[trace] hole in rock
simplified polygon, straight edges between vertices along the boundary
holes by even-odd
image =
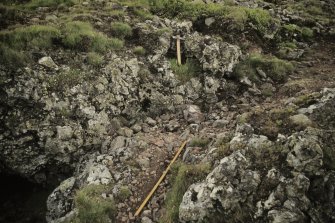
[[[151,100],[147,98],[145,98],[141,103],[142,108],[144,112],[147,112],[151,105]]]
[[[198,193],[197,192],[193,192],[191,197],[191,201],[196,202],[197,201],[197,197]]]
[[[46,208],[46,201],[48,196],[52,191],[52,189],[43,187],[40,185],[33,183],[22,177],[17,175],[11,175],[4,173],[0,173],[0,180],[1,178],[0,187],[0,223],[42,223],[46,222],[45,218]]]

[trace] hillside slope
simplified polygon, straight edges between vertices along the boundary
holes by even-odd
[[[136,0],[21,0],[13,1],[1,0],[0,5],[0,174],[5,185],[0,207],[0,222],[211,222],[335,222],[335,199],[334,194],[335,172],[335,118],[333,113],[335,106],[335,3],[330,0],[277,1],[229,0]],[[140,216],[134,218],[134,213],[165,169],[183,140],[188,140],[185,150]],[[178,65],[176,59],[176,35],[181,36],[182,64]],[[22,183],[26,190],[22,190],[16,185]]]

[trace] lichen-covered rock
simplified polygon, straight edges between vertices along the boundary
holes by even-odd
[[[237,64],[242,53],[239,47],[219,40],[213,37],[208,36],[204,36],[196,32],[194,32],[185,38],[185,45],[187,52],[191,55],[195,56],[199,61],[204,71],[207,71],[212,74],[218,74],[222,76],[226,73],[232,72],[233,68]]]
[[[254,192],[261,181],[259,172],[248,169],[248,162],[243,153],[243,151],[237,151],[230,156],[221,160],[219,166],[217,167],[209,174],[204,182],[197,184],[193,184],[184,195],[183,200],[179,208],[179,217],[182,222],[203,222],[206,218],[210,217],[210,213],[214,213],[218,207],[227,214],[234,212],[240,204],[246,202],[248,195]],[[240,180],[236,180],[237,176]]]
[[[64,216],[70,211],[72,210],[73,206],[73,197],[72,199],[73,194],[73,190],[75,186],[75,181],[76,181],[75,177],[70,177],[62,182],[48,197],[47,202],[47,209],[48,211],[46,217],[47,222],[51,222],[56,219],[60,218]]]
[[[334,111],[335,103],[335,89],[332,89],[326,88],[321,91],[322,97],[319,102],[315,105],[312,105],[307,109],[312,112],[311,118],[316,122],[323,128],[330,129],[334,129],[335,127],[335,115]]]
[[[112,157],[107,155],[100,156],[92,155],[87,161],[82,163],[82,167],[79,165],[73,176],[61,182],[59,186],[48,196],[47,203],[47,208],[46,219],[48,223],[64,222],[67,217],[71,217],[70,215],[75,215],[74,211],[75,213],[73,198],[76,190],[90,184],[102,185],[106,185],[114,182],[112,175],[108,167],[108,163],[112,160]]]
[[[151,81],[141,82],[141,75],[142,63],[136,58],[121,57],[113,53],[109,57],[108,62],[104,67],[99,77],[83,81],[80,76],[75,76],[70,80],[65,79],[70,77],[64,76],[62,81],[54,78],[69,71],[70,67],[63,67],[58,70],[47,70],[39,66],[33,70],[28,68],[14,76],[15,80],[5,86],[1,91],[4,95],[2,102],[6,109],[1,109],[3,130],[1,134],[0,159],[11,171],[37,182],[42,183],[47,182],[49,178],[58,175],[68,175],[74,170],[77,164],[72,160],[77,160],[86,153],[99,150],[102,144],[108,136],[118,132],[119,128],[113,124],[113,118],[122,114],[131,118],[136,118],[140,112],[151,112],[157,115],[169,109],[174,111],[176,105],[180,105],[184,103],[182,95],[169,93],[174,90],[176,81],[174,77],[157,76],[149,74]],[[128,137],[131,135],[128,130],[122,134]],[[46,170],[53,165],[52,171]],[[89,74],[81,73],[80,75],[84,76]]]
[[[306,115],[302,114],[296,114],[298,115],[294,115],[290,117],[289,118],[292,123],[293,124],[299,127],[303,127],[312,126],[312,122]]]
[[[323,153],[318,137],[308,133],[312,130],[308,130],[305,132],[297,133],[288,138],[287,144],[291,151],[287,155],[287,159],[286,159],[288,166],[292,167],[295,171],[304,173],[309,176],[316,176],[321,174],[320,170],[323,165]]]
[[[52,59],[51,57],[44,57],[40,59],[39,60],[38,62],[39,64],[51,69],[56,69],[57,71],[58,67]]]
[[[335,206],[334,195],[334,186],[326,186],[333,182],[335,173],[326,169],[323,164],[324,154],[324,148],[327,142],[322,141],[322,130],[310,128],[293,134],[289,137],[280,138],[277,142],[272,142],[264,136],[254,134],[251,125],[239,125],[236,130],[234,138],[229,142],[229,149],[233,152],[228,156],[224,157],[204,181],[191,185],[185,194],[179,208],[179,216],[180,222],[202,222],[206,221],[213,222],[219,219],[229,222],[241,221],[246,222],[306,222],[311,218],[317,222],[331,222],[335,220],[334,210]],[[331,197],[323,196],[319,198],[320,194],[327,194]]]
[[[201,111],[199,107],[195,105],[187,105],[183,112],[185,120],[186,120],[190,123],[196,123],[198,124],[204,121],[204,115]]]

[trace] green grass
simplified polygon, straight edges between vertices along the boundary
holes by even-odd
[[[202,138],[196,137],[192,139],[189,144],[190,147],[201,147],[203,148],[207,146],[210,142],[211,141],[207,138]]]
[[[2,63],[9,68],[13,68],[20,67],[26,64],[29,60],[29,55],[24,50],[31,49],[36,49],[40,50],[52,48],[54,45],[54,40],[59,39],[61,35],[60,31],[56,28],[51,26],[41,25],[30,25],[32,26],[20,27],[12,30],[0,31],[0,58]]]
[[[288,41],[280,43],[278,45],[278,49],[277,53],[278,57],[282,58],[286,58],[289,53],[294,51],[294,50],[298,49],[297,44],[296,46],[295,42],[286,42]]]
[[[141,46],[136,46],[133,50],[134,54],[139,55],[144,55],[146,53],[145,49]]]
[[[65,89],[66,88],[70,88],[81,83],[86,78],[86,74],[85,74],[81,71],[77,69],[72,69],[68,71],[62,71],[59,73],[55,75],[50,76],[48,80],[48,84],[49,84],[48,88],[53,91],[61,91]]]
[[[119,10],[111,8],[112,9],[107,9],[107,11],[110,16],[115,17],[122,18],[124,16],[128,14],[124,11],[123,10]]]
[[[230,21],[232,21],[231,27],[238,30],[243,30],[245,29],[245,25],[248,20],[248,15],[246,10],[232,10],[232,11],[228,13],[225,17]]]
[[[29,60],[27,56],[24,52],[18,50],[12,49],[1,43],[0,44],[0,60],[2,64],[10,68],[16,69],[15,68],[21,67],[26,64]]]
[[[65,46],[72,49],[76,49],[82,51],[91,51],[104,53],[109,49],[115,49],[113,50],[119,49],[123,47],[123,41],[113,38],[108,38],[105,34],[95,31],[90,23],[77,21],[72,21],[74,22],[69,22],[65,24],[62,30],[63,36],[62,41]]]
[[[114,218],[116,214],[116,208],[114,202],[110,197],[104,199],[102,196],[103,193],[107,193],[110,189],[108,186],[98,185],[89,185],[76,192],[75,199],[75,205],[78,210],[78,214],[76,218],[72,222],[89,223],[104,223],[115,222]]]
[[[167,28],[162,28],[155,30],[155,34],[159,36],[161,36],[166,33],[171,34],[173,33],[173,30],[171,28],[165,27]]]
[[[91,65],[96,67],[100,66],[103,63],[104,59],[103,61],[103,56],[99,54],[94,52],[91,52],[87,54],[87,62]]]
[[[5,24],[9,22],[7,21],[12,21],[19,18],[19,15],[18,11],[15,7],[3,5],[4,4],[0,3],[0,21]]]
[[[248,9],[247,12],[249,19],[253,24],[255,24],[257,28],[260,32],[265,33],[269,28],[274,21],[268,11],[262,10],[264,9],[260,9],[256,8],[258,9]]]
[[[206,4],[200,1],[194,2],[189,1],[185,0],[151,0],[151,8],[154,13],[165,16],[196,20],[201,17],[216,17],[217,20],[230,20],[233,26],[240,30],[244,29],[248,22],[252,22],[257,29],[262,33],[266,32],[272,25],[278,21],[271,17],[267,10],[259,9],[251,9],[246,7],[236,6],[232,6],[228,4],[222,4],[210,3]]]
[[[117,37],[122,39],[128,36],[131,36],[132,34],[132,29],[130,25],[126,23],[119,22],[115,22],[111,24],[111,26],[112,34]]]
[[[307,27],[301,27],[297,25],[293,24],[285,24],[287,25],[283,25],[282,29],[282,33],[283,31],[285,35],[292,39],[297,38],[299,38],[306,41],[310,40],[313,38],[314,34],[313,30]]]
[[[293,42],[283,42],[279,44],[280,49],[281,48],[284,48],[297,49],[297,45]]]
[[[201,71],[201,69],[200,65],[196,60],[192,59],[187,59],[185,64],[178,65],[176,59],[170,59],[171,68],[179,81],[180,81],[183,83],[185,83],[194,77],[197,77]]]
[[[126,6],[132,8],[139,8],[148,9],[150,5],[150,0],[135,0],[137,1],[131,0],[119,0],[119,3],[124,6]]]
[[[68,6],[66,7],[72,6],[76,3],[80,1],[78,0],[2,0],[0,1],[2,4],[16,6],[17,8],[25,10],[26,9],[35,9],[39,7],[44,7],[55,8],[59,6],[59,5]]]
[[[116,50],[117,50],[121,49],[124,45],[124,41],[121,40],[117,38],[110,38],[110,42],[109,45],[110,43],[110,48]]]
[[[314,34],[313,30],[307,27],[302,27],[301,32],[302,37],[307,40],[311,39],[314,35]]]
[[[75,1],[73,0],[33,0],[31,1],[24,6],[30,8],[35,9],[39,7],[57,7],[59,5],[71,6],[75,4]]]
[[[294,104],[298,106],[299,107],[308,107],[309,105],[316,104],[318,100],[322,95],[318,92],[313,92],[315,93],[305,94],[300,96],[295,99]]]
[[[40,50],[49,49],[55,47],[57,42],[61,42],[64,47],[81,51],[103,53],[109,50],[118,50],[122,48],[124,44],[122,40],[115,38],[108,38],[105,34],[95,31],[91,24],[86,22],[72,21],[63,25],[62,29],[48,25],[33,25],[0,32],[0,39],[1,49],[0,56],[5,65],[12,67],[23,65],[25,61],[27,61],[28,55],[23,51],[27,51],[30,49],[36,49]],[[88,58],[88,62],[93,65],[97,66],[102,63],[102,58],[96,54],[89,53]]]
[[[130,197],[132,193],[130,189],[126,186],[122,186],[120,189],[119,194],[118,192],[117,199],[121,202],[123,202]]]
[[[151,11],[140,9],[135,9],[134,12],[134,14],[144,20],[148,20],[153,19],[154,16],[149,12]]]
[[[41,25],[33,25],[29,26],[17,28],[13,30],[7,31],[0,31],[0,41],[10,47],[15,49],[36,48],[44,49],[47,48],[51,48],[53,45],[53,40],[54,40],[60,37],[60,31],[56,28],[51,26]]]
[[[271,57],[258,54],[252,54],[246,59],[238,64],[235,69],[234,74],[239,78],[246,76],[252,81],[257,83],[260,82],[256,69],[258,68],[262,70],[266,73],[268,77],[277,82],[283,82],[287,79],[288,74],[292,72],[294,68],[292,64],[286,61],[277,58],[273,56]]]
[[[203,179],[207,176],[210,171],[210,165],[204,164],[192,165],[188,165],[180,163],[175,163],[172,169],[172,186],[171,190],[167,194],[167,198],[164,203],[164,206],[166,210],[160,218],[159,221],[161,223],[173,223],[178,222],[179,216],[179,206],[182,200],[183,195],[187,190],[190,185]]]

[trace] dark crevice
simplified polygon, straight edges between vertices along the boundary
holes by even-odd
[[[30,182],[30,181],[18,175],[4,173],[0,173],[1,182],[0,185],[0,223],[42,223],[46,222],[45,218],[46,208],[46,202],[48,195],[52,192],[53,188],[49,187],[44,187],[38,184]]]
[[[197,197],[198,193],[197,192],[193,192],[191,197],[191,201],[196,202],[198,200]]]
[[[151,100],[147,98],[145,98],[141,103],[142,110],[145,112],[147,112],[149,109],[151,105]]]

